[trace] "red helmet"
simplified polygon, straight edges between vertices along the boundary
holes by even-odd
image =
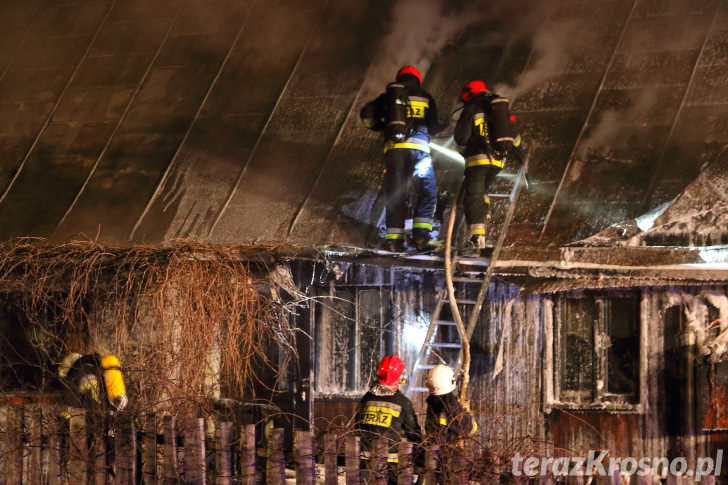
[[[420,72],[414,67],[410,65],[408,65],[403,67],[397,72],[397,76],[395,77],[399,78],[402,75],[407,74],[411,74],[418,78],[420,85],[422,82],[422,78]]]
[[[464,86],[461,91],[460,96],[466,102],[470,100],[476,93],[487,90],[486,86],[484,82],[480,80],[471,81]]]
[[[399,383],[404,372],[405,368],[404,363],[396,354],[383,358],[380,362],[377,373],[380,383],[387,386],[392,386]]]

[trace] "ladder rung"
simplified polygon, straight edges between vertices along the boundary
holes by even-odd
[[[429,392],[429,390],[428,388],[420,387],[412,387],[408,390],[415,392]]]
[[[476,300],[468,299],[458,299],[456,300],[457,304],[472,305],[476,303]],[[443,299],[443,302],[445,302],[449,303],[451,301],[448,299]]]
[[[435,320],[433,323],[437,325],[450,326],[455,326],[456,324],[457,323],[453,321],[439,320]]]
[[[421,364],[417,366],[417,368],[422,369],[431,369],[436,365],[434,364]]]
[[[453,343],[435,342],[437,343],[432,343],[428,344],[429,346],[439,348],[449,348],[458,349],[462,347],[461,344],[457,343]]]
[[[491,193],[493,194],[488,194],[488,197],[491,198],[510,198],[511,196],[511,194],[510,193],[506,194],[500,193]]]
[[[477,283],[482,283],[484,279],[480,278],[470,277],[454,276],[452,279],[453,282]]]

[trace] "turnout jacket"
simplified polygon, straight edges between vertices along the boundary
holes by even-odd
[[[437,134],[447,126],[439,122],[436,102],[430,93],[423,89],[416,77],[411,74],[405,74],[397,78],[397,82],[403,85],[407,92],[409,103],[408,112],[409,132],[404,141],[398,142],[394,140],[385,140],[384,152],[394,148],[418,149],[430,153],[429,144],[430,136]],[[375,99],[366,104],[360,111],[360,116],[363,126],[375,131],[384,131],[388,120],[388,104],[387,93],[382,93]]]
[[[465,105],[454,130],[454,140],[461,149],[466,161],[466,167],[489,165],[499,168],[503,168],[507,150],[520,150],[521,141],[520,136],[516,134],[510,118],[508,100],[488,91],[478,93],[469,101]]]
[[[434,435],[439,443],[452,443],[461,438],[473,434],[477,429],[477,424],[470,413],[464,408],[455,395],[455,391],[442,395],[429,395],[426,401],[427,407],[425,426],[426,433],[429,435]]]
[[[380,384],[376,384],[362,397],[356,412],[356,422],[355,426],[360,432],[362,444],[362,455],[366,457],[373,441],[384,436],[392,441],[389,461],[396,461],[396,446],[403,437],[414,443],[418,443],[422,440],[421,429],[418,423],[411,401],[402,393],[398,390],[394,391]]]

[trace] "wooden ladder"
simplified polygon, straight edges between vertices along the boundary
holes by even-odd
[[[446,364],[453,368],[457,377],[462,367],[465,353],[469,351],[469,345],[464,349],[463,340],[460,336],[463,332],[468,343],[472,336],[485,300],[496,262],[501,251],[505,237],[515,209],[517,199],[526,176],[526,164],[515,174],[503,174],[512,180],[511,190],[507,193],[499,193],[489,194],[490,199],[509,198],[509,204],[485,272],[470,274],[462,274],[458,269],[458,262],[465,259],[457,255],[457,250],[453,251],[452,261],[446,274],[446,279],[452,291],[447,288],[439,289],[436,302],[424,341],[413,367],[405,394],[410,397],[415,393],[427,393],[426,380],[427,372],[437,364]],[[460,315],[466,315],[467,323],[461,331],[458,330]],[[463,369],[464,373],[465,389],[467,386],[467,373],[470,369]],[[453,211],[458,203],[454,202]],[[452,220],[449,231],[452,232]]]

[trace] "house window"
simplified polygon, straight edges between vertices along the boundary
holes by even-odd
[[[640,296],[637,292],[608,294],[586,293],[562,295],[558,297],[554,309],[554,352],[556,376],[554,380],[555,396],[559,402],[586,408],[634,405],[639,403],[640,353]]]
[[[329,395],[360,395],[368,389],[376,376],[378,362],[392,347],[392,339],[389,327],[390,317],[390,296],[388,287],[332,287],[319,294],[315,307],[315,361],[314,386],[316,392]]]

